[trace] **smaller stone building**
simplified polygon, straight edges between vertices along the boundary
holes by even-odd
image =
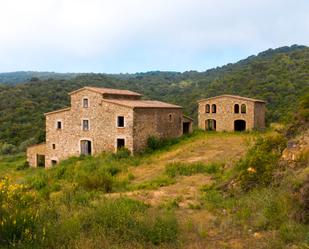
[[[27,150],[27,159],[31,167],[50,167],[71,156],[88,155],[92,155],[106,151],[115,152],[120,148],[125,147],[133,153],[139,152],[145,149],[149,137],[154,136],[160,138],[172,138],[179,137],[185,133],[192,133],[192,119],[183,116],[182,107],[175,105],[158,101],[148,100],[143,100],[141,94],[126,90],[90,87],[85,87],[69,93],[71,100],[71,106],[67,108],[45,113],[46,121],[46,143],[38,145],[30,146]]]
[[[204,99],[198,101],[198,127],[205,130],[228,131],[242,131],[254,129],[265,129],[265,101],[261,100],[244,97],[233,95],[222,95]]]

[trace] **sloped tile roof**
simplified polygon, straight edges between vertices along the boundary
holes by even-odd
[[[136,96],[142,96],[142,94],[128,90],[115,89],[109,88],[105,88],[91,87],[88,86],[81,88],[77,90],[70,92],[69,95],[73,94],[82,90],[88,90],[96,92],[102,94],[108,94],[119,95]]]
[[[200,102],[214,99],[226,97],[230,98],[234,98],[248,101],[257,102],[266,103],[266,101],[261,100],[252,98],[244,97],[235,95],[231,95],[225,94],[223,95],[221,95],[208,98],[199,100],[198,102]]]
[[[149,100],[131,100],[113,99],[104,99],[103,101],[110,103],[116,104],[133,108],[167,108],[180,109],[183,107],[176,105],[167,103],[159,101]]]

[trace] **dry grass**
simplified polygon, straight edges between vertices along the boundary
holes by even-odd
[[[146,163],[138,167],[129,169],[129,172],[134,175],[135,178],[133,182],[137,183],[151,180],[164,172],[165,165],[172,162],[200,162],[207,163],[220,161],[221,162],[226,162],[229,166],[244,155],[248,147],[248,143],[252,139],[252,135],[248,134],[219,133],[219,134],[210,133],[205,133],[191,139],[180,143],[175,146],[170,150],[166,152],[152,155]]]

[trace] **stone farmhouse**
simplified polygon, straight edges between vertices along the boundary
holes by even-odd
[[[85,87],[69,93],[71,100],[71,107],[45,113],[46,121],[46,143],[32,146],[27,149],[27,159],[31,167],[39,167],[37,166],[50,167],[71,156],[91,155],[105,151],[115,152],[120,148],[125,147],[133,153],[139,152],[145,149],[149,136],[155,136],[159,138],[174,138],[179,137],[185,133],[192,133],[192,119],[187,117],[183,116],[182,107],[175,105],[158,101],[148,100],[141,99],[142,95],[138,93],[127,90],[123,90],[91,87]]]
[[[198,101],[198,127],[205,130],[228,131],[242,131],[254,129],[265,129],[265,106],[266,102],[262,100],[255,99],[232,95],[222,95],[218,96],[209,98]]]

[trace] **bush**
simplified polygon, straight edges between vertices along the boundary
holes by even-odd
[[[44,235],[41,233],[42,229],[40,221],[40,214],[38,208],[39,203],[37,197],[33,193],[27,192],[26,187],[22,185],[12,184],[7,178],[0,180],[0,245],[6,248],[8,246],[13,247],[21,243],[27,244],[31,244],[39,240],[44,238]]]
[[[79,177],[78,181],[80,186],[81,186],[88,190],[101,190],[107,193],[111,192],[113,188],[113,180],[112,176],[108,173],[104,171],[101,170],[101,171],[85,174]]]
[[[282,151],[286,145],[286,140],[283,136],[279,135],[263,137],[258,138],[254,146],[250,148],[245,157],[239,161],[236,165],[236,167],[240,172],[238,179],[240,183],[242,189],[247,191],[255,187],[260,186],[268,186],[272,181],[273,177],[273,173],[278,163]]]
[[[150,152],[161,149],[168,148],[168,147],[173,145],[179,142],[179,138],[164,139],[158,138],[154,136],[150,136],[147,141],[147,145],[146,152]]]
[[[6,143],[0,143],[0,154],[4,154],[2,155],[15,153],[17,152],[17,148],[14,145]]]
[[[214,163],[209,164],[207,165],[203,163],[199,162],[190,164],[191,163],[174,162],[176,163],[171,163],[166,165],[165,170],[165,172],[168,176],[172,177],[176,177],[178,175],[185,176],[189,176],[200,173],[206,173],[210,174],[219,172],[220,164]]]
[[[27,180],[27,181],[30,186],[31,187],[37,190],[40,190],[46,187],[48,183],[48,178],[46,173],[44,172],[40,172],[38,175],[34,176]]]
[[[117,151],[117,152],[113,154],[113,157],[116,159],[122,159],[130,157],[131,153],[130,150],[129,150],[126,148],[122,148],[118,150]]]

